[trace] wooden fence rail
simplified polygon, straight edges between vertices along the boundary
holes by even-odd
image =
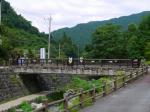
[[[114,91],[115,91],[120,88],[125,86],[128,83],[136,79],[141,76],[142,76],[148,72],[148,67],[143,67],[141,68],[140,68],[136,71],[132,72],[129,74],[124,75],[123,77],[117,78],[113,81],[109,83],[104,82],[102,86],[94,86],[93,84],[93,88],[89,90],[83,91],[83,89],[80,90],[80,93],[76,94],[73,96],[69,97],[65,97],[64,99],[56,101],[49,103],[46,102],[44,106],[42,108],[32,111],[35,112],[46,112],[51,106],[58,105],[60,106],[61,104],[61,107],[59,111],[60,112],[69,112],[73,109],[77,107],[79,108],[83,108],[84,107],[84,103],[88,101],[95,102],[97,98],[105,96],[108,94],[109,94]],[[69,101],[74,98],[78,98],[79,100],[79,102],[78,103],[73,105],[70,108],[69,103]],[[85,97],[85,95],[87,96],[89,97]]]

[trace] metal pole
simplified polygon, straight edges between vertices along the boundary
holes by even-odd
[[[79,49],[80,51],[79,47],[79,43],[78,46],[78,66],[79,64],[80,58],[79,53]]]
[[[2,10],[2,0],[0,0],[0,25],[1,27],[1,22]],[[0,36],[0,45],[2,45],[1,33]]]
[[[59,45],[59,60],[60,58],[60,49],[61,51],[60,46],[60,42]]]
[[[2,13],[1,15],[2,11],[2,0],[0,0],[0,26],[1,24],[1,17]]]
[[[50,59],[50,55],[51,51],[50,46],[50,42],[51,38],[50,40],[51,36],[50,38],[51,32],[51,25],[52,17],[50,15],[49,22],[49,32],[48,45],[48,59]]]

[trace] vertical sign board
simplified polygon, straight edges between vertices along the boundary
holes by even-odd
[[[46,57],[46,55],[45,48],[41,48],[40,51],[40,59],[45,59]]]
[[[40,60],[41,64],[44,64],[45,60],[44,60],[46,56],[45,48],[41,48],[40,51]]]

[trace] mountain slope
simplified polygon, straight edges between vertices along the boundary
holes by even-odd
[[[31,22],[27,20],[22,16],[17,14],[14,10],[9,3],[4,0],[2,0],[2,22],[3,32],[1,32],[3,37],[4,45],[6,40],[7,40],[12,48],[11,49],[17,48],[18,49],[35,49],[37,50],[42,47],[46,47],[47,45],[47,37],[49,36],[44,33],[40,33],[38,29],[36,27],[32,26]]]
[[[72,38],[76,43],[80,45],[80,47],[84,47],[88,42],[90,42],[92,35],[92,34],[95,30],[98,27],[105,24],[110,23],[121,25],[123,28],[127,28],[128,24],[132,23],[136,23],[137,24],[141,21],[143,17],[149,14],[150,14],[150,11],[144,11],[146,12],[137,13],[139,14],[134,14],[129,16],[125,16],[117,18],[109,19],[111,20],[99,21],[95,21],[83,24],[78,24],[77,26],[70,28],[64,28],[57,30],[53,32],[52,33],[53,37],[57,40],[62,37],[63,33],[66,32],[66,34]]]

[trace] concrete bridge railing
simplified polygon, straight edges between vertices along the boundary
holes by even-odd
[[[71,63],[68,62],[68,59],[49,59],[51,60],[45,59],[44,60],[38,59],[21,59],[21,58],[17,60],[12,60],[10,59],[5,66],[7,66],[6,65],[14,70],[14,72],[19,73],[31,73],[29,74],[36,73],[45,73],[70,74],[80,74],[97,75],[108,74],[113,75],[114,69],[133,68],[137,68],[141,66],[142,64],[140,60],[126,59],[86,59],[82,60],[82,61],[77,59],[73,59]],[[108,69],[110,70],[107,70]]]
[[[124,72],[128,72],[132,70],[134,70],[137,68],[128,68],[124,66],[120,67],[114,66],[116,67],[104,67],[96,66],[92,65],[94,66],[83,67],[85,66],[72,67],[74,66],[70,67],[69,66],[63,67],[57,67],[41,66],[15,66],[11,68],[13,69],[15,73],[33,74],[75,74],[90,75],[115,75],[116,71],[121,70],[126,71]]]

